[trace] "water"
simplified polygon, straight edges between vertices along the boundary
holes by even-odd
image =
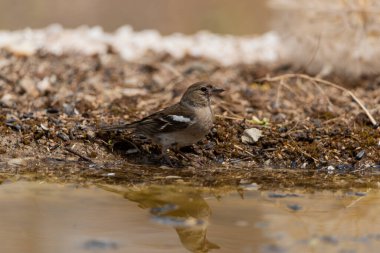
[[[344,192],[323,192],[307,193],[299,191],[293,192],[270,192],[260,191],[253,185],[244,189],[196,189],[183,186],[141,187],[92,186],[88,188],[54,184],[18,182],[0,185],[0,252],[14,253],[77,252],[215,252],[262,252],[266,253],[299,252],[335,252],[340,253],[377,252],[380,245],[380,196],[378,191]]]

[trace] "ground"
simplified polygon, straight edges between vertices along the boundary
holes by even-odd
[[[380,167],[380,133],[368,116],[348,92],[314,80],[287,76],[291,73],[308,74],[289,65],[275,64],[269,66],[257,65],[245,65],[225,67],[209,60],[189,57],[177,61],[170,56],[150,53],[140,62],[125,62],[110,49],[107,55],[84,56],[79,54],[58,56],[43,52],[30,56],[14,54],[3,50],[0,54],[0,130],[1,134],[0,149],[1,179],[6,180],[26,178],[60,182],[146,184],[180,183],[207,186],[260,184],[263,188],[295,187],[334,189],[356,187],[378,187]],[[174,168],[158,159],[159,149],[140,136],[135,136],[126,131],[112,132],[100,131],[101,126],[137,120],[177,101],[188,85],[198,80],[208,80],[227,91],[214,100],[215,126],[203,141],[183,150],[189,160],[184,159],[180,154],[169,152]],[[376,76],[364,76],[355,79],[331,75],[324,78],[351,91],[366,107],[375,120],[380,121],[380,79]],[[262,130],[263,135],[255,144],[245,144],[240,140],[244,130],[253,127]],[[283,76],[274,80],[269,77]]]

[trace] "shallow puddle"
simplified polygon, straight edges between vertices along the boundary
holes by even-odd
[[[239,252],[247,253],[252,252],[274,253],[289,252],[332,252],[343,253],[366,252],[377,252],[380,246],[380,193],[376,190],[361,192],[326,192],[307,193],[299,192],[268,192],[258,191],[254,185],[235,191],[231,190],[211,189],[202,190],[181,186],[162,186],[125,188],[112,186],[95,186],[87,188],[54,184],[18,182],[0,185],[0,252],[15,253],[26,252],[30,253],[115,252]]]

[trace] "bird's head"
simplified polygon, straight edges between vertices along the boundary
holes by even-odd
[[[211,83],[202,81],[193,84],[190,86],[188,88],[184,94],[181,99],[181,103],[185,103],[185,104],[198,107],[202,107],[209,106],[210,104],[210,98],[211,96],[219,94],[225,90],[223,89],[218,88],[214,87]]]

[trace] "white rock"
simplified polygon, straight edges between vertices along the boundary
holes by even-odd
[[[327,167],[327,171],[329,175],[330,174],[334,173],[335,168],[334,167],[330,165],[330,166]]]
[[[252,144],[258,141],[259,139],[262,135],[262,131],[256,128],[251,128],[249,129],[245,129],[241,138],[242,142],[245,144]]]

